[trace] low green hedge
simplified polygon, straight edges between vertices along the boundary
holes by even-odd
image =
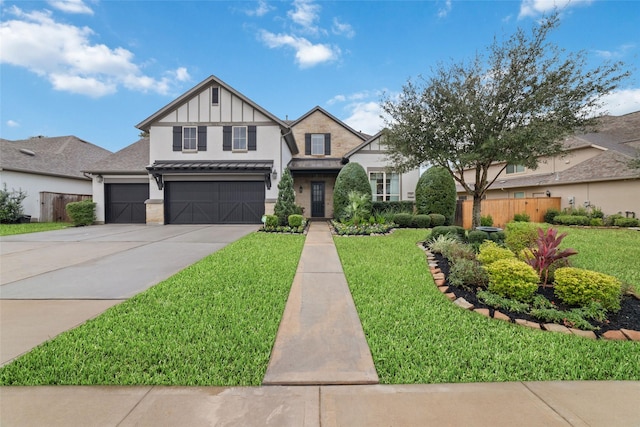
[[[621,295],[621,282],[616,278],[606,274],[578,268],[570,267],[564,267],[556,270],[554,276],[555,285],[554,292],[561,300],[568,304],[573,305],[585,306],[595,301],[600,303],[605,309],[616,312],[620,309]]]
[[[637,227],[639,223],[637,218],[618,218],[614,220],[614,225],[620,227]]]
[[[84,226],[93,224],[96,218],[95,213],[95,208],[96,204],[91,200],[84,200],[84,201],[68,203],[65,208],[67,213],[75,226]]]
[[[591,220],[588,216],[570,215],[558,215],[554,217],[554,223],[564,225],[579,225],[586,226],[590,225]]]

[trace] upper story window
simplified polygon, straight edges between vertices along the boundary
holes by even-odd
[[[325,155],[325,134],[311,134],[311,155]]]
[[[376,172],[370,172],[369,174],[372,193],[372,199],[375,201],[400,201],[400,177],[398,173]]]
[[[238,126],[233,128],[233,137],[232,139],[233,143],[232,147],[233,151],[247,151],[247,126]]]
[[[193,151],[197,150],[197,127],[183,127],[182,148],[185,151]]]
[[[212,87],[211,91],[211,95],[212,105],[218,105],[219,103],[219,87]]]
[[[525,167],[522,165],[518,165],[508,164],[506,168],[506,174],[522,173],[525,172]]]

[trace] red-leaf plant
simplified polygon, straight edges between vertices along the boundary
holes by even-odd
[[[531,253],[527,257],[527,261],[538,273],[543,283],[543,287],[547,286],[549,275],[549,268],[557,261],[579,253],[570,247],[561,251],[560,252],[559,247],[561,242],[568,233],[563,233],[558,236],[558,230],[550,227],[545,234],[544,229],[538,228],[538,237],[536,241],[537,247],[531,249]]]

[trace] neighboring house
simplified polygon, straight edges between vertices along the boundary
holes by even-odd
[[[378,136],[372,138],[351,128],[321,108],[316,107],[295,121],[283,121],[216,77],[211,76],[137,125],[138,129],[149,133],[149,139],[139,141],[88,169],[94,179],[94,198],[99,222],[143,222],[153,224],[260,223],[263,215],[273,213],[278,194],[277,186],[285,168],[289,167],[293,176],[297,203],[305,208],[304,216],[319,218],[332,217],[333,189],[337,175],[349,158],[359,159],[376,184],[381,183],[382,192],[375,198],[391,200],[411,198],[409,193],[414,192],[417,175],[407,180],[394,175],[385,175]],[[144,157],[144,144],[148,144],[148,157]],[[139,208],[144,205],[144,222]],[[146,178],[148,193],[143,190]]]
[[[485,194],[487,199],[552,197],[561,197],[561,208],[598,207],[607,214],[620,213],[631,216],[640,216],[640,169],[630,167],[631,160],[640,156],[640,111],[621,116],[605,116],[599,119],[598,131],[594,133],[578,134],[568,137],[565,142],[566,151],[561,155],[548,158],[541,158],[538,169],[531,170],[519,165],[507,165],[506,169]],[[505,164],[498,163],[491,166],[488,176],[491,180]],[[461,199],[469,197],[459,185],[458,194]]]
[[[0,140],[0,185],[6,185],[8,189],[23,190],[27,195],[23,202],[24,214],[30,215],[32,221],[45,220],[57,220],[61,218],[46,218],[51,215],[51,210],[47,203],[46,193],[57,193],[61,195],[82,195],[86,196],[92,194],[92,181],[82,171],[91,164],[111,154],[111,152],[74,136],[64,136],[60,137],[34,137],[26,140],[10,141],[4,139]]]

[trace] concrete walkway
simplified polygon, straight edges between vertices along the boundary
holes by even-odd
[[[263,384],[268,385],[373,384],[379,382],[367,342],[327,223],[311,222],[277,336]]]

